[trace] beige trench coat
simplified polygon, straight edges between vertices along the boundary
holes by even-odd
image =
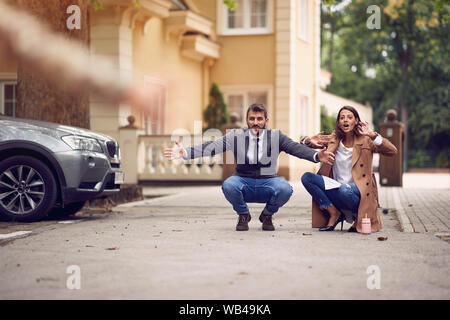
[[[355,138],[352,157],[352,176],[355,184],[360,192],[361,196],[358,211],[356,228],[359,233],[361,229],[362,218],[367,217],[371,219],[371,224],[372,232],[379,231],[382,227],[381,220],[377,209],[379,205],[378,202],[378,193],[376,180],[372,170],[372,163],[373,153],[376,152],[386,156],[393,156],[397,153],[397,149],[390,141],[385,138],[382,139],[382,145],[376,146],[370,138],[366,136],[359,136]],[[327,226],[329,218],[328,212],[320,209],[316,201],[313,199],[312,212],[312,228],[319,228]],[[335,154],[340,142],[333,131],[333,133],[327,147],[327,151],[333,152]],[[323,163],[317,174],[332,177],[332,166]]]

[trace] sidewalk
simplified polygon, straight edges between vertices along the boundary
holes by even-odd
[[[56,223],[37,225],[30,234],[0,243],[0,299],[71,299],[232,300],[236,301],[255,300],[342,299],[450,299],[450,246],[445,237],[438,234],[448,232],[448,189],[427,189],[426,180],[422,176],[419,190],[405,184],[405,188],[380,188],[380,201],[387,213],[381,214],[383,230],[369,235],[346,232],[350,225],[345,223],[342,232],[339,227],[332,232],[321,232],[311,228],[311,198],[299,182],[292,182],[295,191],[289,202],[278,211],[273,219],[276,231],[262,231],[258,217],[265,204],[250,204],[251,219],[248,232],[235,232],[237,217],[224,197],[220,186],[204,186],[167,188],[145,187],[146,200],[118,205],[108,214],[77,216]],[[73,277],[67,271],[68,266],[79,266],[81,274],[81,290],[68,290],[67,281]],[[438,185],[439,178],[433,177],[429,186]],[[402,232],[408,221],[412,232]]]
[[[379,200],[381,207],[395,212],[399,220],[401,230],[405,232],[430,233],[448,241],[450,240],[450,174],[435,174],[413,173],[405,173],[403,179],[403,187],[379,187]]]
[[[148,229],[147,241],[153,246],[152,260],[146,263],[152,274],[153,292],[143,289],[137,297],[144,296],[151,299],[378,299],[450,299],[450,248],[444,237],[437,237],[435,233],[448,233],[448,209],[449,189],[418,189],[410,185],[400,188],[380,188],[380,203],[388,211],[382,215],[383,229],[370,235],[365,235],[345,232],[351,226],[345,222],[343,231],[323,232],[311,228],[311,198],[299,182],[291,182],[295,192],[290,200],[274,217],[275,232],[262,231],[258,217],[264,204],[249,204],[252,219],[246,232],[235,232],[237,217],[223,195],[220,186],[174,187],[146,187],[143,194],[152,198],[115,207],[114,212],[125,221],[142,221],[142,228]],[[380,287],[375,289],[369,284],[372,270],[380,270]],[[401,232],[408,228],[396,217],[403,213],[406,222],[410,221],[412,232]]]
[[[391,212],[396,215],[399,220],[401,231],[408,232],[429,232],[450,237],[450,174],[405,173],[403,176],[403,187],[383,187],[378,184],[380,206],[384,209],[384,214]],[[195,190],[196,187],[146,187],[143,195],[149,198],[177,194],[189,190]],[[290,182],[296,191],[294,197],[289,201],[287,205],[292,207],[290,202],[294,202],[297,208],[310,209],[310,204],[311,198],[299,182]],[[264,207],[261,205],[251,204],[250,207]],[[222,205],[228,207],[226,200]],[[379,178],[377,173],[376,176],[377,181],[379,184]]]

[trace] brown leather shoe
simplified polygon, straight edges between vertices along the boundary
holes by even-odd
[[[248,222],[250,222],[251,218],[250,214],[239,214],[238,222],[236,226],[236,231],[249,231]]]
[[[272,222],[272,215],[264,215],[262,212],[261,215],[260,214],[259,219],[262,223],[262,230],[269,231],[273,231],[275,230],[274,226]]]

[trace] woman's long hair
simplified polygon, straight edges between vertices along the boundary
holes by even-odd
[[[345,136],[344,132],[343,132],[339,126],[339,122],[340,116],[342,110],[347,110],[353,113],[354,117],[358,120],[353,130],[353,132],[355,136],[359,136],[360,135],[357,129],[358,129],[358,125],[360,121],[360,119],[359,115],[357,111],[354,107],[348,106],[343,106],[339,111],[337,117],[335,125],[335,131],[336,135],[339,140],[343,139]]]

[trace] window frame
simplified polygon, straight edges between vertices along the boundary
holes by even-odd
[[[243,95],[243,108],[240,121],[243,127],[246,127],[246,112],[249,105],[249,94],[252,92],[266,92],[267,96],[267,101],[266,108],[268,112],[269,125],[274,123],[275,117],[273,107],[273,85],[257,84],[254,85],[221,85],[220,87],[223,93],[225,101],[228,108],[228,97],[231,95]]]
[[[309,14],[308,16],[309,10],[309,0],[297,0],[297,38],[304,41],[309,43],[310,42],[309,31]]]
[[[266,21],[266,26],[264,27],[254,28],[250,27],[251,23],[251,19],[250,0],[244,0],[244,28],[228,28],[228,9],[222,0],[217,0],[217,18],[218,16],[217,31],[218,35],[228,36],[233,35],[258,35],[269,34],[273,33],[273,21],[274,17],[273,0],[267,0]]]
[[[145,135],[164,135],[166,131],[167,127],[168,111],[168,81],[158,78],[150,76],[144,76],[144,87],[148,85],[149,86],[156,86],[161,88],[164,96],[164,103],[158,106],[163,118],[159,125],[163,128],[160,128],[160,133],[151,133],[149,129],[145,110],[141,110],[141,117]]]
[[[5,115],[5,85],[15,85],[17,89],[17,80],[1,80],[0,78],[0,113],[4,115]],[[15,106],[14,108],[12,117],[16,117],[17,97],[16,95],[15,98]]]
[[[309,107],[309,103],[310,99],[309,95],[304,92],[300,91],[298,95],[297,110],[296,118],[298,122],[297,133],[298,136],[304,136],[308,135],[309,131],[308,113]]]

